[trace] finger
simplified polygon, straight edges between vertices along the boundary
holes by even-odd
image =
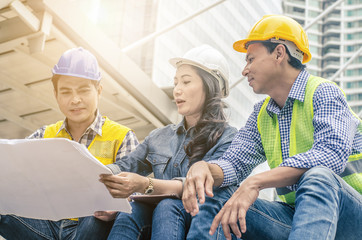
[[[102,216],[102,211],[98,211],[94,212],[94,215],[95,217]]]
[[[107,180],[112,179],[112,175],[113,176],[115,175],[105,174],[101,174],[99,177],[101,178],[99,179],[101,182]]]
[[[124,184],[116,183],[108,181],[104,181],[106,182],[103,182],[107,188],[114,189],[125,190],[125,186]]]
[[[205,182],[205,192],[207,196],[212,197],[213,197],[213,188],[214,180],[212,176],[210,175],[208,175]]]
[[[231,239],[230,229],[229,222],[230,213],[231,209],[227,207],[225,208],[225,205],[224,207],[225,209],[224,210],[223,216],[220,222],[221,222],[222,228],[224,232],[224,236],[228,239]]]
[[[128,178],[116,176],[108,176],[105,178],[100,179],[100,183],[101,182],[105,184],[113,184],[111,183],[115,184],[124,185],[128,185],[130,181],[129,180]]]
[[[220,223],[221,219],[223,216],[223,211],[224,211],[222,208],[221,210],[215,217],[210,228],[209,234],[212,235],[214,234]]]
[[[229,224],[232,231],[238,238],[241,238],[241,233],[238,226],[238,211],[234,211],[236,210],[232,211],[231,211],[229,220]]]
[[[196,205],[197,207],[197,202],[195,189],[193,181],[186,181],[184,189],[182,199],[185,210],[189,213],[193,212],[195,207]]]
[[[239,209],[238,218],[241,232],[244,233],[246,232],[246,221],[245,216],[246,218],[246,213],[244,209],[240,208],[242,209]]]
[[[106,187],[108,191],[114,199],[115,198],[127,198],[131,193],[128,192],[128,191],[121,187],[113,188],[106,185]]]
[[[202,204],[205,202],[205,180],[203,179],[197,179],[195,183],[197,195],[199,199],[199,203]]]

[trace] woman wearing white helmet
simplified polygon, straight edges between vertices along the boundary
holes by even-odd
[[[183,180],[190,166],[194,163],[201,160],[209,161],[218,159],[229,146],[237,130],[226,123],[222,98],[228,96],[228,67],[226,59],[215,49],[207,45],[203,45],[187,52],[184,57],[171,59],[170,63],[177,68],[174,80],[174,89],[173,94],[179,113],[183,116],[183,120],[177,125],[173,124],[153,131],[133,152],[114,164],[108,165],[116,175],[101,176],[101,180],[107,187],[113,197],[125,198],[136,192],[152,195],[165,194],[174,194],[180,198],[182,194]],[[158,205],[136,201],[132,202],[132,214],[119,212],[108,239],[183,239],[192,235],[199,239],[203,237],[199,234],[205,234],[205,237],[209,238],[208,232],[212,219],[221,207],[223,202],[229,198],[236,187],[231,187],[215,192],[215,198],[200,196],[200,213],[194,217],[185,211],[181,200],[168,198],[161,201]],[[153,172],[154,178],[145,177]]]

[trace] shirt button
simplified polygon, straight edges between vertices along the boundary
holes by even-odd
[[[153,163],[157,162],[155,161],[157,160],[153,160]]]
[[[286,119],[284,118],[286,117],[282,116],[282,120]]]
[[[174,165],[175,168],[179,166],[178,165],[176,162]]]

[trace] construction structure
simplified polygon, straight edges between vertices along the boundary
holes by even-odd
[[[281,13],[280,0],[272,1],[267,5],[262,0],[250,1],[229,0],[207,1],[125,0],[121,1],[79,0],[0,0],[0,137],[9,139],[26,137],[40,127],[64,119],[58,108],[53,94],[51,80],[51,69],[64,51],[73,47],[81,46],[91,51],[98,59],[103,77],[102,82],[104,86],[100,104],[101,113],[116,121],[133,129],[141,141],[152,130],[180,120],[176,107],[172,100],[172,86],[174,70],[168,62],[169,58],[183,55],[189,48],[206,43],[215,46],[230,59],[231,73],[230,85],[232,89],[227,101],[230,107],[230,120],[232,125],[240,127],[244,124],[254,104],[258,99],[243,81],[239,84],[244,61],[243,56],[232,50],[232,42],[244,35],[255,20],[268,13]]]

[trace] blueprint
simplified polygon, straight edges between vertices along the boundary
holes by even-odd
[[[24,217],[40,219],[57,220],[68,218],[73,218],[93,215],[94,211],[121,211],[131,213],[131,207],[127,199],[116,199],[111,196],[103,183],[99,182],[99,174],[112,174],[111,171],[89,153],[85,146],[73,141],[61,138],[54,138],[52,139],[40,139],[0,140],[0,215],[12,214]]]

